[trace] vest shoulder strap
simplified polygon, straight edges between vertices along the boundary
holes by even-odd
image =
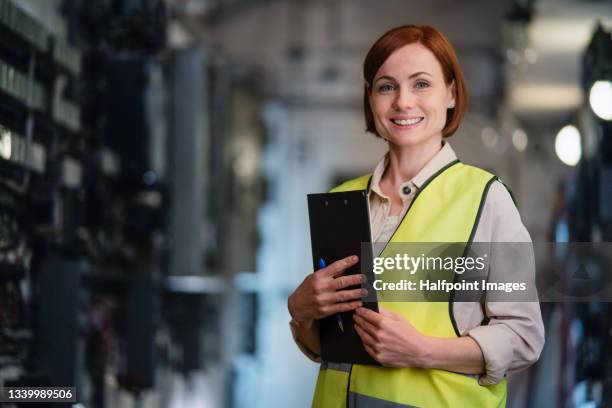
[[[330,192],[341,192],[359,190],[368,190],[372,174],[367,174],[362,176],[349,180],[331,189]],[[509,193],[516,207],[517,203],[514,195],[510,188],[498,177],[494,174],[488,171],[478,167],[460,162],[459,164],[470,173],[475,174],[479,173],[486,178],[494,178],[495,180],[500,182]]]
[[[367,174],[356,178],[352,179],[345,182],[337,186],[330,190],[330,192],[342,192],[360,190],[367,190],[371,176],[371,174]]]
[[[458,164],[458,168],[459,168],[468,173],[472,175],[477,175],[486,179],[489,179],[493,177],[497,179],[499,178],[494,174],[490,172],[489,171],[476,166],[464,163],[460,161]]]
[[[488,171],[478,167],[471,165],[464,164],[462,163],[464,167],[468,168],[471,172],[477,173],[479,172],[485,175],[485,177],[491,177],[494,179],[491,181],[498,181],[508,192],[515,206],[518,207],[517,201],[515,196],[513,192],[508,186],[508,185],[503,182],[501,178],[494,174]]]

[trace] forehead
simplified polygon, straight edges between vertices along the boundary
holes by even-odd
[[[380,67],[376,75],[378,77],[385,75],[391,76],[396,78],[409,76],[414,73],[422,71],[430,74],[436,78],[442,78],[443,74],[441,66],[433,53],[426,47],[419,43],[413,43],[404,46],[394,51]]]

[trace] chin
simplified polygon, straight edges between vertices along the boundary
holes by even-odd
[[[428,142],[433,142],[434,138],[416,134],[414,135],[394,135],[387,138],[388,142],[392,145],[399,147],[414,147],[428,144]]]

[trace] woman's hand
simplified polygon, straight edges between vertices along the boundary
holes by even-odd
[[[380,314],[367,308],[359,307],[354,315],[355,327],[367,352],[376,360],[386,367],[421,367],[425,365],[424,358],[425,344],[427,337],[419,332],[403,317],[390,311],[380,308]]]
[[[337,313],[356,309],[362,305],[361,298],[366,294],[365,289],[340,290],[347,287],[362,284],[364,275],[359,274],[344,276],[340,276],[345,270],[358,262],[358,256],[351,256],[335,262],[326,267],[316,271],[307,276],[304,280],[289,297],[288,302],[289,313],[296,322],[308,325],[315,320]]]

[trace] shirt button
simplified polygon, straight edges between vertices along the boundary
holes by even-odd
[[[404,186],[402,189],[403,194],[408,195],[411,193],[411,188],[408,186]]]

